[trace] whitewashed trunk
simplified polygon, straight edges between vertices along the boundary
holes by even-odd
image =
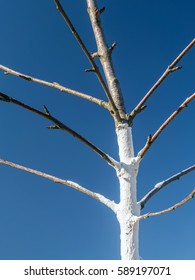
[[[120,185],[120,201],[115,212],[120,225],[121,235],[120,233],[121,243],[121,259],[126,260],[135,259],[139,259],[138,244],[138,219],[135,218],[140,215],[140,210],[137,204],[136,185],[136,180],[139,163],[138,158],[134,157],[134,153],[131,127],[127,124],[125,107],[122,94],[119,83],[114,70],[112,62],[112,58],[110,48],[107,46],[102,26],[101,25],[101,19],[96,0],[87,0],[87,7],[96,41],[99,59],[102,65],[108,87],[109,95],[107,94],[112,111],[116,127],[116,131],[119,149],[120,166],[117,174]],[[113,108],[113,102],[115,106]]]
[[[139,163],[138,158],[134,157],[134,153],[132,137],[132,132],[131,127],[126,124],[119,124],[116,130],[118,142],[119,150],[120,166],[120,170],[117,174],[119,180],[120,186],[120,200],[117,211],[117,218],[119,222],[120,226],[121,255],[122,260],[135,260],[139,259],[139,237],[138,239],[139,231],[139,222],[137,218],[140,214],[140,208],[137,202],[137,194],[136,190],[137,188],[136,179],[138,171]]]

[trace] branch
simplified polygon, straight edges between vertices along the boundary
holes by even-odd
[[[111,54],[113,49],[116,45],[116,43],[113,44],[111,48],[108,47],[105,38],[103,29],[101,25],[101,8],[99,11],[96,0],[87,0],[87,9],[93,30],[98,50],[98,53],[100,61],[101,62],[106,79],[109,90],[110,93],[115,107],[113,107],[117,122],[126,121],[126,112],[123,97],[121,92],[120,85],[115,73],[112,61],[112,57]]]
[[[35,170],[12,162],[2,159],[0,159],[0,164],[4,164],[12,167],[15,168],[22,170],[26,172],[31,173],[44,178],[52,181],[56,183],[62,184],[72,188],[85,194],[99,201],[104,204],[112,210],[115,211],[115,202],[110,200],[104,196],[98,193],[93,192],[85,188],[74,182],[68,180],[64,180],[54,176]]]
[[[19,106],[49,120],[57,126],[56,128],[58,128],[69,133],[78,139],[89,147],[105,160],[108,164],[115,168],[116,168],[116,161],[106,154],[101,150],[78,133],[67,126],[51,115],[45,105],[44,108],[45,113],[40,111],[13,98],[0,92],[0,101],[9,102]]]
[[[138,220],[145,219],[149,217],[161,215],[167,213],[176,209],[183,205],[193,198],[195,195],[195,188],[187,197],[178,203],[174,205],[173,206],[166,209],[158,212],[150,213],[145,214],[138,217]]]
[[[36,78],[13,70],[9,68],[2,65],[0,65],[0,70],[1,68],[4,72],[5,70],[4,74],[10,74],[21,78],[27,80],[25,81],[29,81],[44,85],[49,87],[54,88],[61,91],[61,92],[65,92],[81,98],[85,99],[94,103],[105,108],[105,109],[109,109],[108,103],[107,102],[94,97],[78,91],[71,89],[65,87],[55,82],[49,82],[42,80]]]
[[[187,107],[187,106],[195,97],[195,93],[194,93],[186,99],[178,108],[177,110],[173,112],[170,116],[158,129],[154,134],[153,136],[149,136],[149,137],[145,145],[138,154],[139,157],[142,158],[150,147],[163,131],[183,109]]]
[[[89,61],[92,66],[92,71],[95,72],[98,79],[101,85],[104,90],[112,108],[110,111],[111,112],[115,113],[116,118],[119,119],[120,119],[120,117],[117,109],[109,90],[102,76],[96,63],[95,63],[91,54],[88,50],[80,36],[76,30],[68,16],[62,6],[59,0],[54,0],[55,3],[57,8],[68,26],[72,33],[75,38],[79,44],[81,48],[85,54]]]
[[[192,166],[172,176],[167,179],[156,184],[151,191],[150,191],[138,202],[142,210],[145,206],[145,205],[148,201],[150,199],[157,193],[161,190],[166,186],[176,180],[178,180],[183,176],[195,170],[195,165]]]
[[[137,114],[142,111],[141,108],[153,93],[161,84],[169,74],[178,70],[182,68],[183,67],[179,66],[175,67],[177,63],[181,60],[186,53],[193,47],[195,43],[195,39],[193,39],[188,45],[177,57],[167,68],[160,78],[158,80],[146,94],[143,98],[129,115],[129,119],[132,121]]]

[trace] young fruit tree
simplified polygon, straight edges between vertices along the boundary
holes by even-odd
[[[86,258],[116,259],[120,249],[120,259],[125,260],[137,260],[141,258],[152,258],[143,250],[155,251],[155,246],[165,244],[168,259],[171,243],[175,244],[171,232],[175,219],[179,221],[174,226],[180,230],[175,237],[188,240],[188,225],[191,224],[193,234],[195,225],[190,208],[194,209],[194,202],[181,207],[194,197],[195,191],[191,176],[195,170],[194,156],[194,103],[195,93],[186,83],[195,77],[190,73],[183,84],[182,74],[185,78],[186,60],[193,65],[195,39],[190,35],[179,44],[177,34],[172,38],[173,29],[176,20],[172,18],[172,5],[165,3],[161,11],[155,4],[152,11],[144,2],[142,7],[137,4],[107,3],[103,1],[88,0],[84,1],[46,1],[51,3],[44,4],[37,1],[30,1],[27,7],[22,0],[15,3],[8,1],[1,13],[11,12],[13,17],[22,17],[21,21],[9,23],[6,35],[11,31],[16,33],[4,52],[10,54],[10,61],[1,62],[0,68],[4,73],[0,92],[2,129],[1,157],[1,189],[8,187],[9,202],[4,196],[5,204],[16,203],[16,212],[24,218],[17,218],[19,225],[17,229],[9,225],[15,237],[11,239],[11,244],[15,243],[18,229],[21,225],[23,234],[19,243],[20,249],[30,244],[29,251],[39,247],[44,251],[43,258],[78,258],[77,252],[81,247],[80,243],[85,242]],[[37,236],[46,223],[50,224],[49,233],[46,229],[41,239],[45,245],[33,244],[33,236]],[[165,34],[159,24],[165,10],[168,24],[163,27],[170,32],[170,38],[164,39]],[[11,173],[6,166],[10,166],[35,175],[26,175],[22,184],[20,173]],[[144,25],[155,34],[154,28],[159,28],[157,38],[151,38]],[[44,189],[40,177],[48,180],[53,183]],[[110,42],[116,33],[117,38],[124,37],[123,47],[118,40]],[[6,211],[8,219],[13,222],[14,216],[13,212]],[[41,215],[40,228],[32,226]],[[45,119],[47,129],[43,132],[41,119]],[[160,222],[155,225],[150,223],[157,215]],[[103,210],[98,217],[94,211],[99,207]],[[106,244],[102,244],[103,236],[108,231]],[[33,255],[23,253],[22,258],[33,258]],[[65,186],[65,188],[53,187],[54,182]],[[144,223],[153,229],[144,232]],[[101,256],[105,246],[110,253]],[[60,239],[61,245],[55,246],[55,238]],[[28,237],[28,227],[33,231],[32,237]],[[170,214],[179,207],[177,216]],[[15,251],[11,258],[20,258]],[[3,53],[1,60],[9,59]],[[34,186],[35,182],[40,187],[38,191]],[[66,142],[60,132],[65,132]],[[149,14],[152,23],[147,24]],[[70,88],[68,80],[72,74]],[[37,161],[37,168],[31,168]],[[78,192],[71,192],[66,189],[73,189]],[[78,216],[85,209],[86,214]],[[155,232],[162,232],[159,238]],[[72,241],[67,238],[69,231]],[[44,167],[50,171],[43,173]],[[184,181],[186,177],[191,177],[189,181]],[[160,253],[152,257],[160,258]],[[92,28],[86,29],[90,22]],[[6,46],[6,37],[2,44]],[[93,201],[98,201],[102,208]],[[193,254],[186,252],[186,257]],[[85,201],[84,196],[91,198]],[[36,13],[28,13],[28,9]],[[169,22],[174,22],[171,28]],[[116,59],[116,69],[113,63]],[[87,70],[82,68],[87,64]],[[79,82],[82,88],[79,92]],[[186,212],[182,217],[184,207]],[[171,221],[168,225],[169,214]],[[42,95],[42,88],[46,95]],[[164,189],[168,192],[159,192]],[[96,255],[96,250],[101,252]],[[109,212],[109,218],[105,212]]]

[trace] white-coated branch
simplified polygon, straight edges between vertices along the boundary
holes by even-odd
[[[85,188],[78,184],[72,181],[62,179],[37,170],[26,167],[3,159],[0,159],[0,164],[8,165],[8,166],[25,171],[26,172],[31,173],[44,178],[52,181],[56,183],[62,184],[72,188],[89,196],[97,200],[102,203],[115,212],[116,210],[116,204],[115,202],[110,200],[104,196],[100,194],[89,190],[90,189]]]
[[[182,176],[186,175],[191,172],[195,170],[195,165],[188,167],[187,169],[183,170],[180,172],[170,177],[165,180],[158,183],[138,202],[142,210],[143,209],[145,205],[149,200],[150,199],[158,192],[163,188],[169,184],[176,180],[179,180]]]

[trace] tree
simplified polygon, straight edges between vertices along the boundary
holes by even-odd
[[[27,74],[3,65],[0,66],[4,73],[15,76],[27,81],[44,85],[62,92],[77,96],[81,105],[84,99],[93,106],[93,111],[97,110],[101,115],[103,110],[106,118],[110,115],[114,125],[118,146],[119,157],[117,159],[116,152],[112,156],[97,144],[81,134],[79,128],[79,132],[60,119],[64,119],[64,115],[52,112],[55,106],[49,106],[43,102],[43,110],[39,109],[35,106],[23,101],[23,97],[14,97],[5,90],[1,91],[0,98],[5,104],[7,110],[7,103],[11,103],[32,112],[37,115],[47,120],[48,134],[54,133],[58,131],[63,131],[67,132],[80,141],[91,150],[112,169],[112,173],[118,180],[120,192],[120,197],[119,201],[108,196],[96,188],[85,187],[81,184],[69,179],[61,179],[65,176],[54,176],[49,173],[45,173],[5,159],[1,159],[0,163],[14,167],[64,185],[68,186],[97,200],[108,207],[114,214],[120,226],[121,254],[121,259],[139,259],[139,224],[141,220],[166,213],[180,207],[192,198],[195,193],[193,189],[178,202],[173,203],[173,205],[158,211],[153,211],[144,213],[146,203],[152,199],[156,194],[166,186],[195,170],[195,164],[185,165],[182,158],[180,169],[161,180],[152,187],[139,199],[137,197],[137,178],[140,165],[156,143],[167,128],[171,126],[180,115],[183,119],[182,113],[183,109],[194,99],[195,93],[191,92],[188,95],[182,94],[182,102],[176,102],[176,110],[172,109],[166,118],[162,122],[159,127],[155,125],[152,133],[148,132],[151,120],[144,121],[144,125],[147,129],[148,134],[147,139],[142,139],[142,145],[134,151],[132,131],[137,126],[140,119],[145,120],[144,113],[150,109],[146,107],[162,83],[167,77],[181,70],[180,63],[183,57],[191,50],[195,43],[195,39],[193,39],[171,60],[166,69],[160,77],[146,93],[142,95],[140,101],[137,97],[132,101],[133,97],[128,95],[128,101],[124,102],[124,97],[121,90],[119,82],[112,63],[112,57],[115,51],[116,43],[107,44],[102,27],[101,20],[103,16],[104,7],[99,7],[95,0],[87,0],[87,10],[92,26],[97,46],[96,49],[91,52],[75,28],[72,22],[59,1],[54,0],[58,10],[69,27],[91,65],[90,68],[85,70],[89,74],[88,79],[94,79],[92,75],[97,77],[101,87],[97,88],[98,94],[93,90],[91,94],[84,93],[76,90],[65,87],[59,82],[48,82],[45,80],[36,78],[36,75]],[[94,117],[95,113],[86,112],[86,120],[93,123],[93,129],[95,126]],[[74,117],[77,122],[80,113],[73,111]],[[106,97],[100,97],[99,91],[103,89]],[[170,97],[166,96],[165,102],[170,103]],[[10,114],[5,112],[3,115],[5,119]],[[75,158],[74,151],[71,151],[71,158]],[[21,124],[16,131],[21,132],[24,128],[20,128]],[[155,101],[155,109],[158,109],[157,101]],[[49,155],[46,153],[46,159],[49,160]],[[58,51],[57,45],[54,54]],[[57,98],[55,94],[54,101],[55,103]],[[12,114],[13,106],[10,108]],[[74,101],[71,107],[74,108]],[[56,141],[53,147],[56,148]],[[63,101],[66,97],[67,96],[63,96]],[[48,125],[48,119],[51,124]],[[72,203],[76,204],[73,199]],[[79,124],[83,124],[84,120]],[[190,136],[185,141],[187,142]],[[65,175],[68,176],[67,171]]]

